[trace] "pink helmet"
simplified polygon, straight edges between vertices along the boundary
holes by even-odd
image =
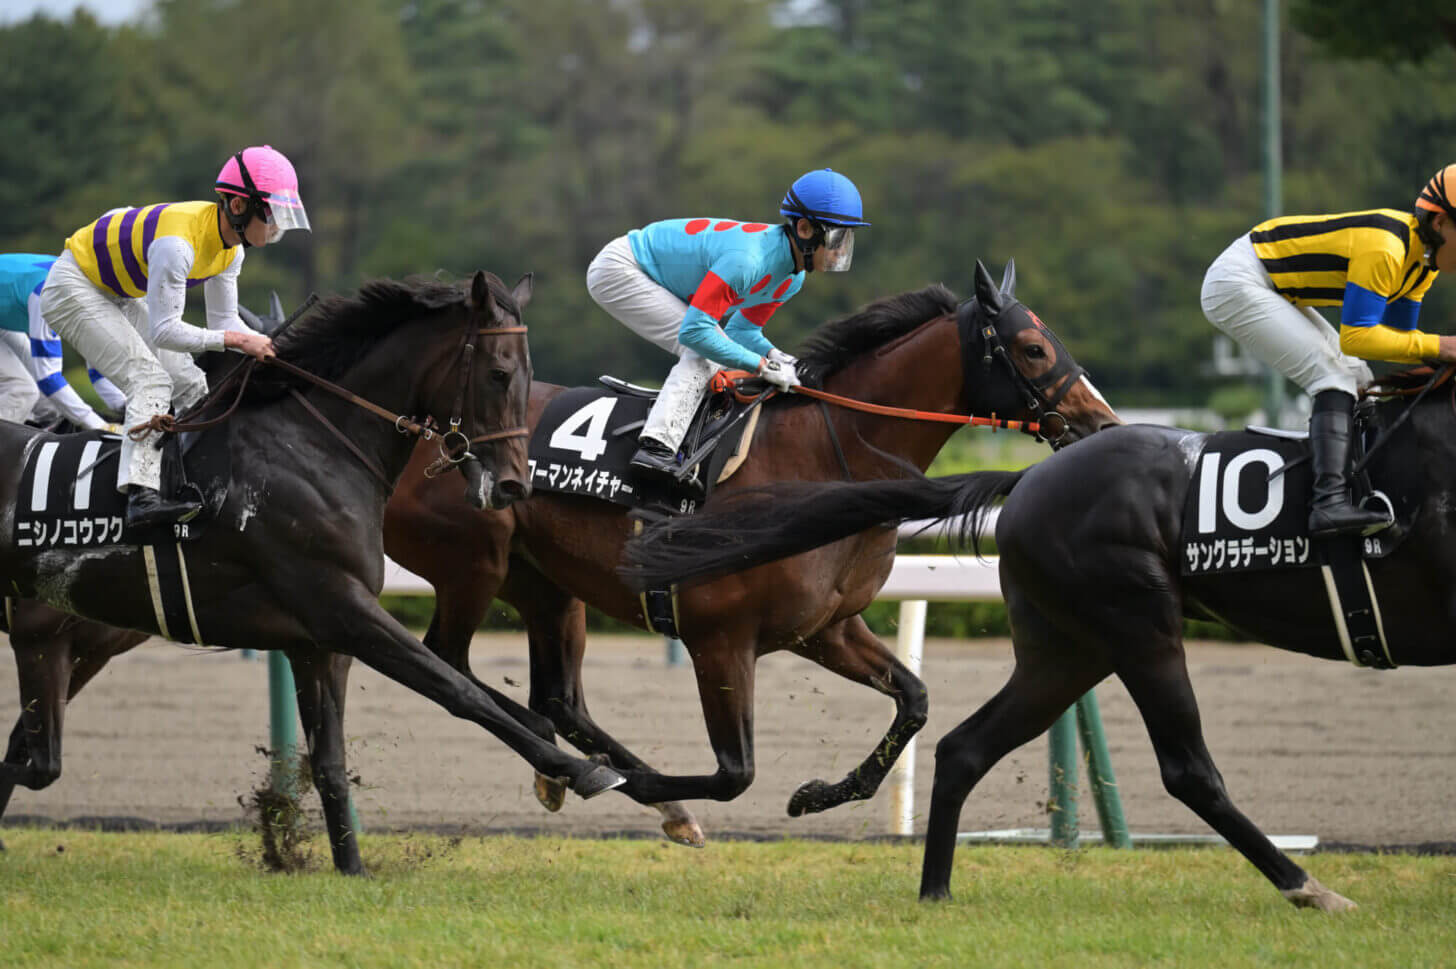
[[[250,200],[249,209],[239,216],[225,207],[234,229],[240,234],[254,215],[263,218],[273,230],[268,241],[274,241],[289,229],[310,229],[310,224],[299,193],[297,176],[291,161],[269,145],[249,147],[233,155],[221,169],[215,183],[216,190],[222,195],[236,195]]]

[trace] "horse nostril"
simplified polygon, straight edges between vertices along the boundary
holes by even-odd
[[[1125,426],[1123,422],[1119,420],[1115,421],[1110,421],[1100,424],[1097,429],[1098,431],[1102,431],[1121,426]]]

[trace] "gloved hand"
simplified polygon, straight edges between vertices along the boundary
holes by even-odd
[[[768,359],[788,366],[792,368],[797,372],[799,361],[797,358],[777,348],[771,348],[767,355]]]
[[[788,391],[801,384],[793,364],[765,357],[760,364],[758,375],[781,391]]]

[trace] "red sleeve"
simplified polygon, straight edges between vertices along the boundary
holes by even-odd
[[[720,320],[730,310],[744,300],[728,284],[714,273],[709,271],[693,295],[689,305],[716,320]]]
[[[742,316],[750,322],[760,327],[764,326],[772,315],[783,304],[779,302],[771,302],[745,308],[739,311]]]

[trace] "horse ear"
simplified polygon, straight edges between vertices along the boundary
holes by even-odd
[[[1014,258],[1008,259],[1008,261],[1003,272],[1003,277],[999,288],[1000,294],[1004,297],[1010,297],[1014,295],[1016,279],[1016,272]]]
[[[983,263],[978,259],[976,263],[975,274],[975,292],[977,301],[985,311],[993,315],[1000,312],[1002,305],[998,291]]]
[[[492,320],[498,318],[500,314],[494,299],[484,271],[478,269],[472,278],[470,292],[470,305]]]
[[[523,311],[529,302],[533,293],[533,273],[528,273],[522,276],[512,291],[512,297],[516,302],[519,309]]]

